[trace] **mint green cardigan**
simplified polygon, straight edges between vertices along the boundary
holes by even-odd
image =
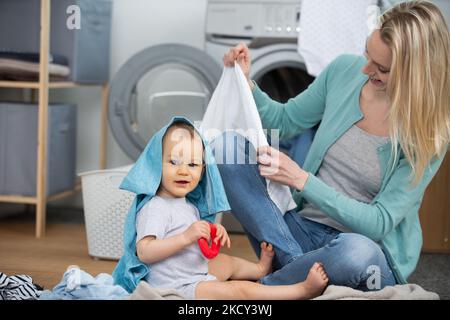
[[[378,243],[384,252],[399,283],[406,283],[409,276],[414,270],[418,261],[422,245],[422,233],[418,213],[425,190],[441,164],[444,157],[435,158],[430,163],[420,183],[414,187],[410,184],[411,168],[402,152],[397,159],[393,159],[390,141],[377,149],[382,178],[380,191],[371,203],[360,202],[334,190],[315,176],[329,147],[354,124],[363,118],[359,103],[360,92],[368,77],[360,71],[366,62],[364,57],[349,55],[343,55],[334,60],[315,80],[305,91],[283,104],[274,101],[255,85],[253,95],[265,129],[279,129],[280,139],[291,137],[321,122],[302,169],[311,173],[302,191],[294,191],[294,198],[300,211],[304,198],[335,220],[348,227],[354,232],[364,235]]]

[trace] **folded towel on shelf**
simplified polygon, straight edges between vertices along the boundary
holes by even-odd
[[[9,50],[4,49],[0,49],[0,59],[11,59],[30,62],[39,63],[40,59],[40,53],[36,52],[28,52]],[[64,56],[59,54],[55,54],[49,53],[48,58],[49,63],[61,65],[68,66],[68,59]]]
[[[39,73],[40,67],[39,63],[5,58],[0,58],[0,79],[7,80],[23,80],[27,81],[39,79]],[[53,63],[49,63],[48,67],[49,75],[51,79],[64,79],[68,77],[70,73],[70,69],[66,66]]]

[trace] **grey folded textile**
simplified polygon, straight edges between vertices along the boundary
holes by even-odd
[[[0,58],[0,79],[23,80],[33,80],[38,79],[39,75],[39,63],[2,58]],[[49,63],[48,68],[49,73],[50,77],[65,78],[70,74],[70,68],[66,66],[52,63]]]
[[[313,300],[438,300],[440,299],[438,294],[425,290],[417,284],[405,284],[403,285],[387,286],[381,290],[365,292],[353,289],[348,287],[331,285],[328,287],[322,295]]]
[[[24,61],[36,63],[39,63],[40,59],[40,54],[37,52],[28,52],[9,50],[4,49],[0,49],[0,59],[11,59],[20,61]],[[57,54],[49,54],[48,59],[49,63],[52,63],[60,65],[68,66],[68,60],[65,56]]]

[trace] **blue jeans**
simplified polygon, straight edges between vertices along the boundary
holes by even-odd
[[[302,217],[294,210],[286,212],[284,216],[270,198],[267,192],[265,179],[260,176],[256,159],[256,153],[252,145],[243,137],[235,133],[228,133],[219,137],[211,143],[229,202],[233,213],[245,230],[255,251],[259,256],[260,250],[259,243],[265,241],[273,245],[275,251],[274,272],[262,278],[260,282],[267,285],[280,285],[297,283],[305,280],[312,265],[316,262],[322,263],[330,280],[329,284],[348,286],[357,289],[366,291],[396,284],[395,278],[381,248],[373,241],[362,235],[354,233],[344,233],[326,225],[320,224]],[[244,160],[245,164],[236,164],[238,159]]]

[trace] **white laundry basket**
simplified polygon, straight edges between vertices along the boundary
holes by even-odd
[[[82,191],[89,256],[105,259],[119,259],[123,253],[123,233],[125,218],[136,194],[118,188],[132,166],[127,166],[113,169],[92,171],[81,173]]]

